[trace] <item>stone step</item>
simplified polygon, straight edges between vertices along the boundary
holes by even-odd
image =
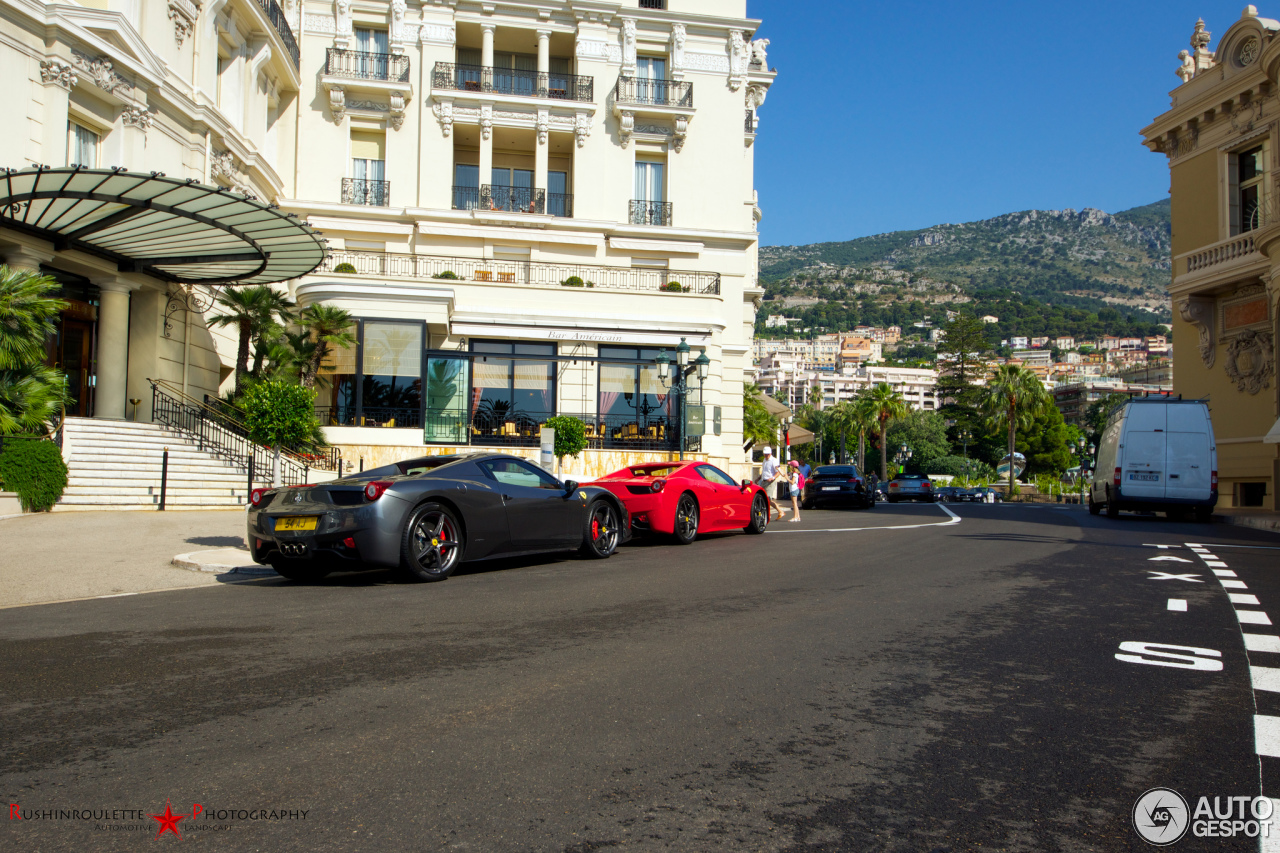
[[[74,461],[69,467],[72,474],[94,475],[119,473],[128,476],[135,473],[159,478],[163,467],[160,462],[123,463],[115,460],[85,462]],[[244,467],[220,466],[193,460],[177,460],[170,458],[168,469],[171,477],[176,473],[207,473],[245,478],[247,472]]]
[[[157,477],[89,477],[74,475],[69,477],[68,489],[87,491],[117,487],[123,488],[152,487],[159,490],[161,480]],[[211,477],[197,474],[183,477],[168,477],[167,488],[206,488],[246,490],[247,484],[245,477]]]
[[[160,492],[159,484],[148,486],[113,486],[109,487],[97,486],[90,489],[69,487],[64,493],[64,498],[116,498],[158,496]],[[195,486],[175,486],[171,484],[166,491],[167,496],[189,496],[236,500],[243,498],[245,489]]]

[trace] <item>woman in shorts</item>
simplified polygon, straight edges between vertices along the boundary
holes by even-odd
[[[791,459],[786,470],[786,477],[781,488],[789,490],[793,516],[789,521],[794,522],[800,521],[799,510],[799,504],[802,488],[801,476],[798,461]]]

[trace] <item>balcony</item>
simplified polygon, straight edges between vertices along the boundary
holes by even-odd
[[[466,210],[501,211],[515,213],[543,214],[567,218],[573,215],[573,194],[548,193],[545,189],[489,185],[479,187],[453,186],[453,210]]]
[[[647,225],[668,226],[672,225],[672,213],[673,207],[671,202],[655,202],[640,200],[631,200],[629,204],[628,222],[637,225]]]
[[[594,101],[594,77],[489,67],[443,62],[437,62],[433,68],[432,89],[589,103]]]
[[[347,178],[343,178],[341,186],[341,202],[345,204],[352,204],[384,207],[389,206],[389,181]]]
[[[583,265],[387,253],[331,250],[317,272],[332,273],[339,264],[350,264],[359,276],[445,281],[465,281],[513,284],[551,288],[576,286],[563,284],[577,279],[584,289],[666,292],[677,298],[685,293],[709,295],[719,295],[721,291],[719,273]],[[680,285],[680,292],[671,287],[671,282]]]
[[[257,0],[257,4],[262,10],[276,31],[282,41],[295,69],[300,68],[300,50],[292,32],[291,28],[276,0]]]
[[[615,88],[615,101],[619,104],[638,106],[669,107],[687,110],[693,110],[693,84],[689,81],[675,81],[623,76],[619,78]]]
[[[410,62],[409,57],[401,55],[353,51],[334,48],[327,48],[326,55],[325,76],[356,80],[365,80],[409,83]]]

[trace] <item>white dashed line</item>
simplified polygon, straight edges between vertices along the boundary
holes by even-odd
[[[1240,623],[1244,624],[1273,625],[1266,612],[1256,611],[1249,611],[1235,610],[1236,614]]]
[[[1280,717],[1261,715],[1254,715],[1255,728],[1255,746],[1257,754],[1261,756],[1280,757]]]
[[[1238,604],[1260,606],[1260,602],[1255,595],[1243,593],[1229,593],[1228,596],[1231,603]]]
[[[1227,564],[1219,560],[1212,560],[1206,559],[1205,562],[1207,566],[1215,568],[1225,568]]]
[[[1250,651],[1280,653],[1280,636],[1260,634],[1247,633],[1243,634],[1246,649]]]
[[[1187,601],[1180,599],[1174,599],[1168,599],[1167,608],[1170,611],[1175,611],[1186,612],[1188,609]]]
[[[1231,589],[1247,589],[1247,585],[1243,582],[1238,580],[1220,579],[1220,583],[1224,588]]]
[[[1214,569],[1213,574],[1220,578],[1236,578],[1237,576],[1235,572],[1228,569]]]
[[[1250,666],[1250,674],[1254,689],[1272,692],[1280,692],[1280,669],[1269,667]]]

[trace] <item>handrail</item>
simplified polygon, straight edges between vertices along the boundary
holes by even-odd
[[[256,473],[254,481],[269,482],[274,460],[273,449],[251,442],[242,423],[185,394],[166,381],[147,379],[153,388],[152,419],[196,440],[198,448],[238,465],[252,463],[250,470]],[[281,452],[281,482],[286,485],[298,485],[306,483],[311,469],[322,470],[324,465],[315,465],[291,452]]]

